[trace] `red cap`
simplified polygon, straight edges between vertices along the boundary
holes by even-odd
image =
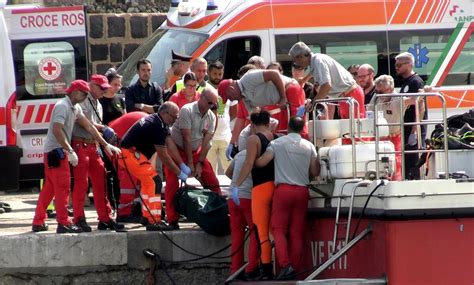
[[[227,99],[227,90],[230,85],[231,84],[233,80],[231,79],[227,79],[221,81],[218,86],[218,95],[223,99],[223,103],[226,103]]]
[[[65,92],[69,94],[77,90],[85,93],[89,93],[91,91],[87,82],[83,80],[73,80],[70,85],[65,91]]]
[[[91,76],[90,82],[96,84],[102,88],[102,89],[106,89],[111,87],[108,82],[108,80],[106,76],[98,74],[96,74]]]

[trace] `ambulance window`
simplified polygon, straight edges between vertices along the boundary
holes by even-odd
[[[24,59],[25,81],[25,87],[27,92],[34,96],[57,94],[64,94],[68,84],[75,79],[75,56],[73,46],[67,42],[46,42],[42,43],[31,43],[26,46],[23,53]]]
[[[223,62],[224,54],[225,42],[223,41],[214,46],[205,56],[205,59],[209,62],[219,61]]]
[[[400,52],[411,52],[414,56],[415,60],[414,71],[424,78],[429,77],[441,55],[449,39],[449,35],[427,35],[411,34],[411,35],[400,38]]]
[[[259,37],[255,36],[251,36],[249,37],[240,37],[227,39],[214,46],[204,57],[209,62],[220,60],[224,65],[224,78],[230,78],[237,79],[237,73],[240,68],[247,63],[249,58],[254,55],[261,55],[261,41]]]
[[[345,68],[353,64],[367,63],[374,67],[376,74],[378,70],[377,47],[377,43],[374,41],[348,41],[346,42],[328,42],[326,45],[326,53],[340,63]]]

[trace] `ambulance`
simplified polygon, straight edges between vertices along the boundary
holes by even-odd
[[[58,99],[66,95],[64,91],[71,81],[78,79],[87,79],[87,51],[85,14],[83,6],[45,8],[30,6],[6,6],[5,1],[1,1],[0,18],[0,58],[2,69],[0,79],[1,92],[0,97],[0,144],[1,168],[8,171],[1,174],[2,188],[11,189],[18,188],[18,180],[36,180],[43,177],[43,147],[53,108]],[[18,163],[20,167],[16,171]]]
[[[448,104],[448,114],[464,111],[474,105],[474,44],[473,1],[467,0],[386,0],[382,1],[364,0],[256,0],[252,1],[206,0],[185,1],[173,0],[165,21],[160,28],[123,63],[119,70],[124,76],[124,86],[136,80],[135,63],[141,58],[148,58],[153,64],[152,80],[162,84],[171,61],[171,50],[196,57],[205,57],[208,61],[221,60],[225,67],[224,78],[236,78],[237,71],[253,55],[261,55],[267,64],[273,61],[281,62],[286,75],[290,75],[291,59],[288,55],[289,48],[298,41],[304,41],[315,52],[328,54],[346,67],[355,64],[369,63],[375,68],[377,75],[389,74],[396,78],[396,87],[402,83],[395,73],[394,59],[397,54],[408,51],[415,56],[415,71],[430,85],[440,87]],[[429,99],[430,116],[436,116],[442,106],[435,100]]]

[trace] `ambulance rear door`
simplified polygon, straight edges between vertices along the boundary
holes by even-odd
[[[20,180],[37,179],[43,177],[43,151],[46,135],[54,105],[59,99],[65,96],[65,90],[71,81],[78,79],[87,80],[87,52],[85,14],[82,6],[72,7],[38,8],[17,9],[11,6],[6,15],[13,56],[16,81],[17,120],[17,145],[24,151],[21,159]]]

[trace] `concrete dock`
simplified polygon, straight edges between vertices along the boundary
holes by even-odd
[[[195,261],[200,256],[204,256],[222,249],[230,244],[230,237],[217,237],[206,234],[195,223],[180,222],[181,230],[163,233],[155,232],[147,232],[141,224],[125,224],[128,232],[97,231],[97,215],[93,205],[85,208],[86,217],[89,224],[93,229],[91,233],[70,234],[56,234],[56,219],[48,219],[49,231],[38,233],[31,232],[31,225],[38,196],[38,193],[0,194],[0,201],[9,203],[13,210],[9,213],[0,214],[0,284],[83,284],[87,283],[106,284],[151,284],[198,284],[222,284],[229,273],[229,258],[207,258]],[[151,249],[164,262],[156,268],[155,275],[149,275],[149,269],[153,262],[143,254],[143,249]],[[227,249],[217,255],[217,257],[226,257],[231,252]],[[194,254],[187,253],[172,244],[173,242]]]

